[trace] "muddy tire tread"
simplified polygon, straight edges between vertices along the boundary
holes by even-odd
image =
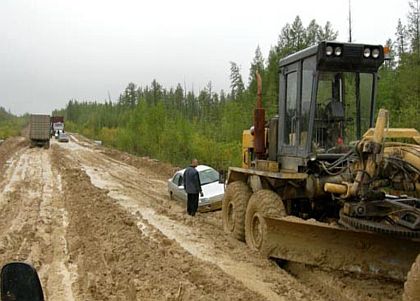
[[[269,249],[270,248],[269,243],[265,239],[266,235],[263,235],[262,249],[256,248],[251,238],[252,226],[251,226],[253,217],[255,213],[260,213],[263,217],[280,218],[286,216],[286,211],[282,200],[280,196],[273,191],[264,189],[256,192],[250,198],[246,212],[245,219],[245,234],[246,242],[251,249],[260,251],[263,255],[268,255]],[[264,231],[266,231],[265,226],[263,224]]]
[[[251,196],[252,192],[250,188],[245,182],[240,181],[236,181],[229,184],[226,189],[225,196],[222,203],[222,209],[223,225],[225,232],[229,233],[235,238],[241,241],[245,241],[245,215],[248,202]],[[228,207],[231,202],[235,211],[235,219],[233,222],[233,229],[231,230],[232,225],[228,225],[229,221],[228,216]]]

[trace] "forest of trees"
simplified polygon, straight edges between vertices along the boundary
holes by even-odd
[[[27,115],[19,117],[18,117],[14,115],[10,112],[6,111],[6,109],[2,107],[0,107],[0,139],[2,139],[13,136],[19,136],[22,128],[27,124],[28,117]]]
[[[338,34],[329,22],[322,26],[313,20],[305,27],[298,15],[293,22],[282,27],[276,45],[271,48],[265,59],[258,46],[249,69],[249,78],[246,84],[242,77],[240,66],[234,62],[230,62],[231,80],[230,90],[216,93],[213,89],[211,82],[197,94],[191,91],[185,91],[181,85],[168,89],[163,87],[154,79],[149,86],[139,87],[133,83],[129,83],[116,102],[82,102],[75,100],[70,100],[64,109],[55,111],[54,114],[65,116],[67,130],[80,132],[88,137],[103,141],[104,144],[135,154],[149,156],[181,166],[186,164],[192,157],[197,157],[202,162],[221,168],[233,165],[239,165],[241,160],[241,140],[242,130],[250,127],[252,123],[252,113],[256,97],[256,86],[255,71],[258,70],[263,80],[263,101],[269,117],[276,114],[278,103],[278,62],[280,58],[324,40],[335,40]],[[419,24],[419,0],[410,1],[410,9],[407,19],[396,24],[395,38],[386,42],[391,49],[392,60],[385,63],[381,70],[377,97],[378,101],[377,107],[385,107],[391,111],[391,126],[396,127],[413,127],[420,129],[420,53]]]

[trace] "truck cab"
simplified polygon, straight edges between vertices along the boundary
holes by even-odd
[[[321,158],[336,157],[345,152],[349,144],[361,139],[362,135],[374,125],[375,100],[378,77],[377,72],[384,60],[384,48],[379,45],[370,45],[330,42],[326,41],[289,56],[280,61],[280,74],[279,117],[275,125],[276,129],[270,128],[271,132],[276,132],[277,136],[269,135],[269,159],[280,163],[282,169],[297,171],[305,168],[310,160]]]

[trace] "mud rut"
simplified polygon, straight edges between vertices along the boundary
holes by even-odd
[[[47,300],[400,300],[402,284],[376,279],[365,279],[352,275],[334,272],[326,272],[296,264],[291,264],[282,269],[272,262],[251,251],[243,244],[225,235],[222,230],[220,212],[201,214],[196,219],[186,218],[182,205],[169,200],[167,196],[165,177],[149,167],[135,167],[107,155],[106,150],[72,135],[72,142],[64,144],[53,143],[50,150],[16,146],[8,158],[0,156],[2,175],[0,179],[0,259],[2,264],[12,260],[22,260],[30,262],[39,270]]]
[[[12,159],[7,162],[10,166],[6,171],[5,176],[1,185],[2,189],[0,196],[0,258],[2,263],[13,260],[23,260],[33,263],[38,270],[47,295],[53,300],[74,300],[72,285],[76,272],[70,263],[67,245],[66,236],[68,221],[67,212],[64,206],[61,176],[52,170],[50,155],[46,152],[41,152],[36,149],[22,149]]]

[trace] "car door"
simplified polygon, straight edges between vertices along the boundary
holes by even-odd
[[[170,195],[172,192],[172,197],[177,200],[183,200],[183,195],[185,192],[183,185],[182,173],[176,173],[170,182],[169,185],[169,191]]]
[[[178,189],[178,185],[179,176],[180,176],[179,174],[175,174],[172,179],[168,181],[168,189],[169,193],[172,198],[176,198],[176,194]]]
[[[179,174],[179,176],[177,186],[177,193],[176,198],[180,199],[178,200],[186,201],[187,199],[187,194],[184,187],[183,176],[183,174]]]

